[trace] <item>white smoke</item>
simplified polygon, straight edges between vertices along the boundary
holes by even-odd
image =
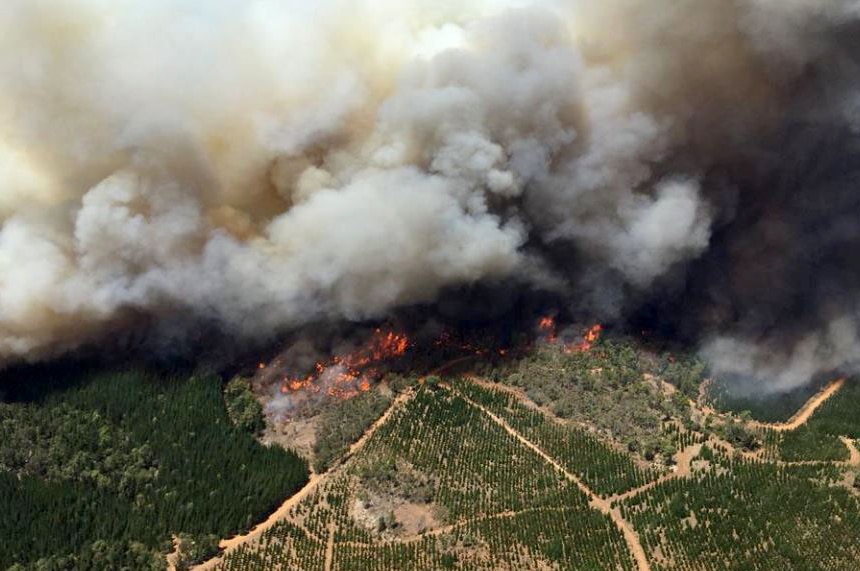
[[[702,354],[710,363],[715,374],[745,376],[753,373],[765,381],[755,387],[766,392],[778,392],[789,391],[808,383],[820,372],[845,371],[856,370],[860,362],[860,340],[857,333],[856,325],[849,316],[831,321],[822,331],[811,331],[793,343],[779,344],[767,338],[744,338],[721,336],[709,340],[702,348]]]
[[[684,75],[708,57],[698,79],[710,87],[717,107],[740,92],[754,111],[737,121],[754,129],[770,104],[767,75],[755,55],[778,51],[787,78],[811,52],[798,24],[811,10],[832,19],[847,17],[848,8],[831,10],[806,1],[737,0],[725,5],[704,0],[646,1],[382,0],[5,0],[0,20],[0,360],[39,358],[97,338],[136,314],[165,315],[178,311],[211,319],[242,335],[262,335],[325,317],[357,319],[381,316],[400,306],[433,300],[443,288],[512,277],[528,282],[530,269],[541,266],[539,281],[560,280],[528,245],[566,244],[588,254],[586,263],[609,272],[626,287],[639,290],[708,249],[715,214],[699,179],[703,165],[666,159],[698,135],[685,130],[690,98]]]
[[[445,28],[432,23],[452,10],[429,6],[403,7],[394,2],[326,2],[314,7],[298,2],[139,2],[14,0],[5,4],[0,21],[0,140],[2,144],[0,259],[0,354],[6,359],[75,346],[130,311],[163,312],[180,307],[214,317],[248,335],[297,324],[325,315],[359,318],[380,315],[398,305],[431,300],[442,286],[511,274],[518,262],[524,229],[515,221],[503,222],[485,205],[484,184],[504,194],[513,186],[512,175],[492,168],[504,160],[502,148],[453,124],[445,136],[436,121],[457,121],[457,100],[446,101],[444,90],[427,90],[425,113],[409,101],[413,88],[396,86],[406,67],[422,63],[413,53],[429,54],[450,35],[463,36],[461,24],[485,10],[480,5],[455,11]],[[421,122],[439,133],[432,172],[417,160]],[[484,106],[477,95],[461,90],[472,106],[458,109],[477,124]]]

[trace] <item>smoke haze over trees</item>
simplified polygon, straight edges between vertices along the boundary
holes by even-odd
[[[134,327],[144,318],[179,339],[203,320],[241,338],[259,338],[321,320],[381,318],[402,307],[433,302],[445,289],[479,284],[552,291],[576,311],[621,323],[645,306],[670,328],[697,342],[717,373],[757,374],[779,389],[797,386],[818,372],[850,367],[858,358],[858,180],[860,3],[805,0],[507,0],[429,1],[152,0],[5,0],[0,18],[0,361],[38,360]]]

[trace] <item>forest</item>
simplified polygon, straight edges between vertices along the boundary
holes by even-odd
[[[224,402],[222,381],[216,374],[154,371],[143,369],[106,371],[80,363],[14,369],[0,379],[0,421],[4,442],[0,465],[0,528],[0,569],[69,570],[129,570],[164,569],[173,534],[198,539],[199,545],[213,545],[213,538],[228,537],[253,525],[306,482],[309,470],[304,460],[283,448],[261,446],[250,430],[260,425],[253,421],[231,422]],[[211,553],[198,553],[200,559]]]

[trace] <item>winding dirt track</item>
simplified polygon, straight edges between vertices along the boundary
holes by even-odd
[[[860,466],[860,452],[857,448],[854,442],[850,439],[840,435],[840,439],[843,443],[849,450],[849,459],[845,463],[845,465],[855,467]]]
[[[806,424],[820,406],[842,389],[846,382],[846,378],[840,378],[830,383],[823,389],[811,397],[786,423],[763,423],[755,421],[749,424],[754,427],[761,428],[766,428],[782,432],[795,430]]]

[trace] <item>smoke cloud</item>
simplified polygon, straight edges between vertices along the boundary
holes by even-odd
[[[854,159],[860,133],[858,77],[860,3],[807,0],[474,0],[462,1],[326,0],[312,3],[289,0],[5,0],[0,18],[0,362],[41,359],[102,338],[140,318],[206,320],[241,338],[263,337],[319,320],[380,318],[401,307],[434,301],[446,288],[505,282],[560,292],[575,309],[621,321],[647,305],[665,312],[664,319],[701,342],[716,371],[758,374],[780,389],[795,386],[820,371],[849,366],[857,357],[859,267],[852,254],[860,243],[860,168]]]

